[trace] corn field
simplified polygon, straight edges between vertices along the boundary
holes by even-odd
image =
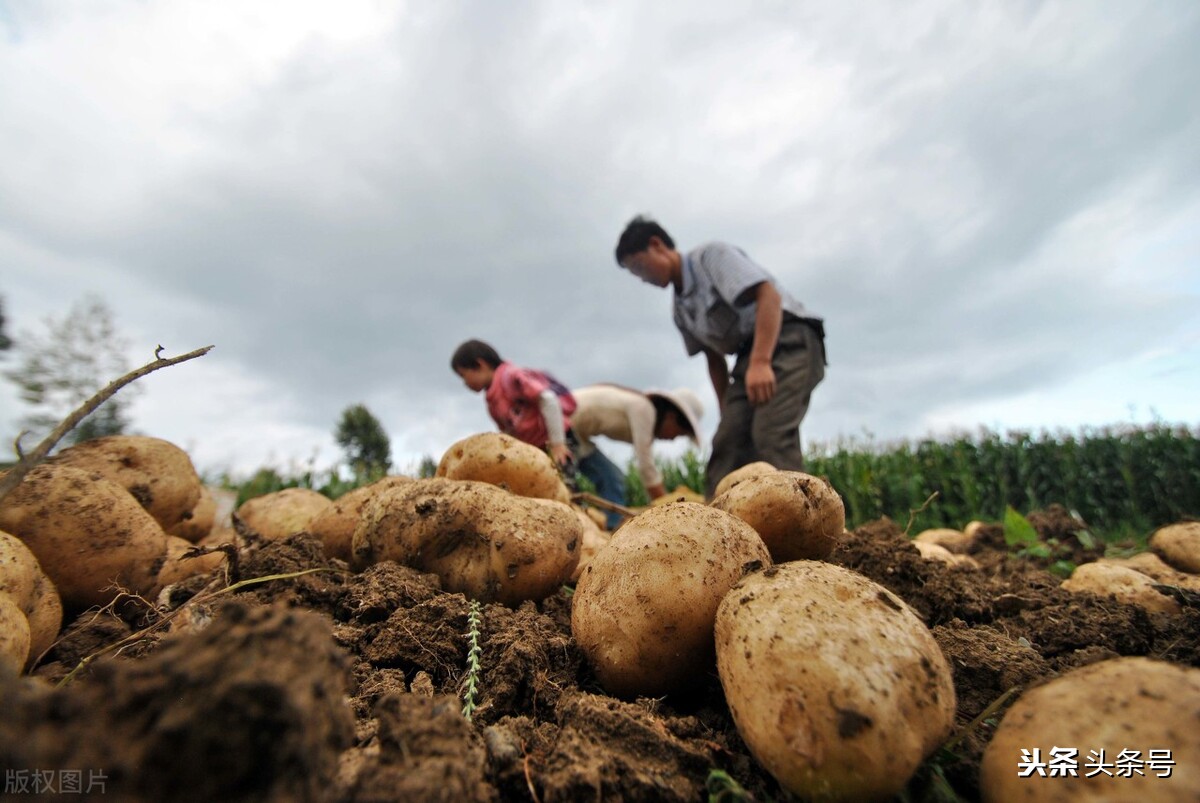
[[[1023,513],[1058,503],[1076,512],[1094,529],[1109,536],[1138,534],[1187,517],[1200,517],[1200,430],[1159,424],[1143,427],[1126,426],[1085,429],[1077,434],[1012,432],[1003,435],[985,430],[975,437],[962,437],[946,442],[929,440],[883,444],[848,441],[831,446],[809,446],[807,472],[827,478],[843,498],[850,529],[886,515],[904,526],[913,517],[912,533],[929,527],[961,527],[971,520],[1001,521],[1008,505]],[[705,466],[690,452],[676,464],[661,464],[668,489],[681,483],[701,492]],[[632,469],[628,479],[633,504],[644,503],[645,493]]]

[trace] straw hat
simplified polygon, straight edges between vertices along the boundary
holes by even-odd
[[[687,388],[678,388],[673,390],[652,390],[646,391],[646,396],[653,398],[658,397],[667,401],[680,411],[692,430],[691,438],[696,445],[700,446],[700,428],[699,421],[704,415],[704,406],[698,396],[691,390]]]

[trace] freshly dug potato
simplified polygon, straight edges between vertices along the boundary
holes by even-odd
[[[969,535],[962,531],[949,528],[936,528],[924,530],[912,539],[916,543],[934,544],[942,547],[955,554],[967,554],[978,538],[974,535]]]
[[[167,555],[158,571],[156,579],[156,588],[153,594],[156,598],[159,591],[169,585],[174,584],[195,575],[209,573],[221,565],[226,556],[221,551],[188,558],[181,557],[196,545],[184,539],[174,536],[167,536]]]
[[[984,522],[977,520],[973,520],[963,527],[963,533],[973,538],[977,538],[980,531],[983,527],[987,526]]]
[[[924,560],[933,560],[944,563],[954,568],[969,569],[979,568],[979,563],[969,556],[956,554],[945,547],[935,543],[914,541],[912,543]]]
[[[1078,668],[1022,694],[1006,713],[984,753],[980,768],[980,792],[985,803],[1081,801],[1137,801],[1141,803],[1173,803],[1200,799],[1200,669],[1139,657],[1120,657]],[[1039,761],[1049,764],[1054,751],[1075,750],[1076,777],[1052,776],[1043,766],[1044,775],[1028,766],[1035,753]],[[1142,771],[1115,777],[1087,766],[1103,753],[1103,761],[1111,766],[1124,750],[1138,751]],[[1168,751],[1173,767],[1151,767],[1152,751],[1162,759]]]
[[[1155,581],[1133,569],[1104,563],[1093,562],[1077,566],[1069,578],[1062,583],[1062,588],[1073,593],[1089,593],[1106,597],[1112,597],[1121,602],[1137,605],[1148,611],[1175,614],[1182,612],[1179,603],[1172,598],[1154,589]]]
[[[166,537],[158,523],[123,487],[94,473],[54,462],[36,466],[0,504],[0,528],[22,540],[33,554],[69,609],[109,603],[117,592],[113,584],[145,596],[154,587],[157,570],[166,554]]]
[[[651,500],[650,505],[655,507],[682,501],[692,502],[700,504],[704,504],[706,500],[704,496],[685,486],[681,485],[674,489],[655,499]]]
[[[165,532],[174,528],[195,508],[200,499],[202,484],[188,455],[176,445],[158,438],[128,435],[116,435],[90,440],[70,447],[51,458],[49,462],[99,474],[126,489],[150,514]]]
[[[9,533],[0,531],[0,594],[7,594],[18,607],[26,618],[30,636],[29,659],[33,661],[52,645],[61,629],[63,612],[58,593],[53,584],[44,574],[34,555],[22,541]]]
[[[571,506],[580,522],[582,537],[579,560],[570,578],[571,582],[577,582],[580,575],[593,558],[597,552],[606,547],[611,538],[611,534],[600,525],[591,517],[590,512],[576,506]]]
[[[30,655],[31,636],[28,620],[15,601],[7,593],[0,593],[0,677],[20,674],[27,663]]]
[[[235,514],[245,525],[266,540],[279,540],[308,529],[313,520],[332,506],[333,502],[319,492],[306,488],[290,488],[249,499],[239,506]]]
[[[353,536],[352,563],[361,568],[387,559],[440,576],[443,588],[485,602],[499,602],[512,607],[525,600],[541,600],[558,589],[570,577],[578,561],[583,534],[581,526],[570,506],[550,500],[521,497],[489,483],[436,478],[416,480],[379,491],[367,502]]]
[[[741,466],[728,474],[719,481],[714,490],[713,498],[715,499],[745,479],[763,474],[777,471],[777,469],[769,463],[762,461],[758,461]]]
[[[800,472],[772,470],[745,478],[711,501],[712,507],[730,513],[751,525],[764,541],[775,563],[805,559],[824,559],[830,555],[845,527],[845,512],[842,500],[829,484],[822,479]]]
[[[570,504],[570,493],[563,482],[552,458],[540,449],[503,433],[479,433],[460,440],[451,446],[442,457],[436,472],[438,478],[484,482],[499,486],[519,496],[550,499]]]
[[[736,728],[757,760],[788,790],[806,799],[841,801],[887,800],[902,789],[924,759],[942,743],[953,725],[956,704],[951,670],[928,628],[902,600],[871,580],[847,569],[819,561],[794,561],[748,575],[725,595],[717,613],[715,628],[718,671]]]
[[[395,475],[384,477],[375,482],[350,491],[340,497],[319,513],[309,523],[307,530],[322,541],[326,555],[346,561],[350,560],[353,534],[361,516],[364,506],[373,495],[387,488],[412,482],[412,478],[405,476]]]
[[[196,543],[208,534],[213,528],[215,521],[217,509],[216,499],[208,486],[202,484],[200,499],[189,513],[178,523],[167,530],[167,534],[183,538],[189,542]]]
[[[1164,561],[1180,571],[1200,575],[1200,522],[1190,521],[1169,525],[1156,531],[1149,540],[1149,546],[1152,551],[1162,557]]]
[[[1152,552],[1146,551],[1127,558],[1101,558],[1098,563],[1115,565],[1133,569],[1147,576],[1159,584],[1171,585],[1193,591],[1200,592],[1200,575],[1191,574],[1177,570]]]
[[[581,574],[572,601],[571,630],[606,691],[619,697],[656,696],[686,689],[713,668],[713,620],[722,596],[745,572],[770,563],[769,551],[751,527],[727,513],[694,503],[684,502],[649,509],[624,524]]]

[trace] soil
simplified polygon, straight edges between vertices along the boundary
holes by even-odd
[[[570,589],[515,609],[485,604],[479,613],[477,701],[470,722],[462,715],[471,603],[461,595],[441,592],[437,578],[386,561],[357,574],[324,555],[317,540],[305,534],[246,547],[238,556],[237,578],[199,577],[171,589],[158,609],[175,612],[168,623],[144,605],[80,614],[31,677],[0,679],[0,768],[103,771],[103,789],[73,795],[110,801],[211,800],[321,801],[705,800],[714,769],[740,783],[746,800],[792,800],[754,760],[736,732],[713,667],[689,696],[620,701],[603,693],[570,634]],[[1088,561],[1099,554],[1074,536],[1084,526],[1059,508],[1028,516],[1054,555],[1014,557],[999,526],[985,527],[971,555],[980,566],[970,570],[922,559],[898,525],[884,518],[846,534],[830,561],[864,574],[899,595],[925,620],[952,666],[958,701],[957,728],[947,748],[918,771],[906,790],[907,801],[944,800],[945,781],[962,801],[978,800],[978,763],[1004,707],[1017,693],[1075,667],[1119,655],[1140,655],[1200,667],[1200,609],[1186,606],[1182,615],[1165,618],[1106,598],[1068,594],[1049,568],[1055,560]],[[228,580],[315,570],[219,593]]]

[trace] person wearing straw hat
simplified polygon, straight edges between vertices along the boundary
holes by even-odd
[[[689,389],[639,391],[615,384],[597,384],[572,390],[577,406],[572,415],[568,441],[573,446],[579,471],[596,485],[598,496],[621,505],[626,505],[624,472],[596,447],[593,439],[600,436],[632,444],[639,476],[652,499],[666,494],[661,473],[653,460],[652,445],[655,439],[669,440],[685,435],[699,446],[699,420],[704,414],[703,404],[694,392]],[[622,521],[619,514],[610,511],[606,515],[609,528],[613,529]]]

